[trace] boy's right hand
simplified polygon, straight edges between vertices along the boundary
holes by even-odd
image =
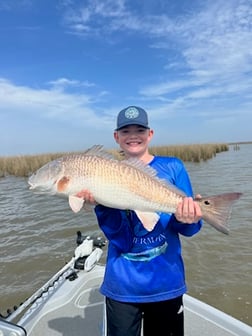
[[[83,190],[82,190],[75,195],[76,196],[83,199],[85,202],[93,205],[97,205],[98,204],[95,200],[93,196],[90,192],[90,191],[85,189]]]

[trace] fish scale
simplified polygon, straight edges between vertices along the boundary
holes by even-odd
[[[90,180],[87,187],[92,190],[94,197],[100,200],[101,189],[105,189],[105,185],[107,185],[106,191],[109,196],[109,201],[106,205],[112,205],[117,202],[119,209],[132,209],[135,205],[136,199],[140,199],[142,203],[139,203],[138,209],[152,212],[156,210],[166,212],[170,212],[176,209],[176,205],[181,201],[182,197],[177,195],[169,190],[165,185],[160,185],[160,180],[154,178],[148,175],[143,171],[137,169],[133,166],[125,164],[123,161],[117,161],[101,157],[87,156],[87,160],[83,161],[80,157],[73,161],[69,158],[70,161],[76,164],[69,164],[69,169],[65,171],[66,175],[69,175],[71,171],[77,167],[76,171],[80,172],[73,179],[73,187],[81,183],[82,176],[82,172],[85,171],[84,177],[90,177]],[[72,192],[77,192],[78,190],[73,188]],[[120,205],[118,202],[118,196],[120,196]],[[101,180],[99,184],[98,181],[99,177]],[[144,183],[139,183],[140,180]],[[109,171],[107,168],[109,165]]]
[[[172,184],[162,180],[156,176],[156,171],[149,166],[138,160],[134,159],[120,161],[115,159],[100,146],[95,146],[81,154],[75,154],[69,155],[48,163],[42,167],[29,178],[28,182],[31,189],[38,190],[54,194],[62,194],[69,197],[69,203],[72,210],[76,212],[80,210],[83,205],[83,200],[75,195],[83,190],[89,190],[99,204],[113,208],[134,210],[146,229],[150,231],[153,229],[159,218],[156,212],[175,213],[178,205],[186,195]],[[200,206],[202,213],[202,218],[216,229],[227,234],[228,232],[227,224],[231,214],[233,203],[240,198],[242,194],[237,192],[223,194],[200,198],[195,200]]]

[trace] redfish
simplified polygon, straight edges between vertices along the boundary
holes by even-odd
[[[154,169],[140,161],[135,159],[123,160],[118,160],[112,157],[112,155],[102,149],[102,146],[95,146],[81,154],[72,154],[64,156],[48,163],[39,169],[28,180],[31,189],[53,194],[61,194],[69,197],[69,205],[74,212],[78,212],[83,206],[84,200],[76,195],[80,191],[85,189],[90,191],[97,203],[113,208],[134,210],[146,229],[151,232],[159,218],[158,212],[169,213],[175,213],[178,204],[186,195],[180,190],[173,185],[157,177],[157,173]],[[208,197],[204,197],[194,200],[199,203],[202,213],[202,218],[216,229],[226,234],[229,232],[227,226],[231,213],[233,203],[240,198],[242,194],[238,192],[232,192]]]

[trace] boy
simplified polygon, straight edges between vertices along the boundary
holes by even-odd
[[[82,197],[87,201],[95,205],[95,211],[99,225],[109,241],[105,274],[103,283],[101,287],[101,292],[106,298],[106,336],[140,336],[143,324],[143,336],[159,336],[163,335],[184,336],[183,295],[186,291],[185,277],[179,235],[192,236],[200,230],[202,224],[201,220],[202,214],[199,206],[192,198],[192,188],[188,175],[182,162],[178,158],[153,156],[149,153],[148,146],[155,132],[149,127],[147,112],[138,106],[129,106],[119,113],[117,119],[117,127],[114,133],[114,138],[125,155],[125,159],[136,158],[155,169],[159,177],[175,185],[188,195],[178,206],[175,215],[159,213],[160,218],[152,231],[147,231],[139,220],[134,211],[128,211],[109,208],[95,203],[93,196],[87,191],[83,191],[77,195]]]

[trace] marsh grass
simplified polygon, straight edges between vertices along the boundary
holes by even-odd
[[[150,147],[150,151],[153,155],[168,156],[172,156],[177,157],[184,161],[196,162],[205,161],[212,158],[218,153],[229,150],[228,144],[197,144],[195,145],[164,146]],[[73,152],[71,153],[54,153],[35,155],[30,155],[7,157],[0,157],[0,177],[3,177],[7,175],[12,175],[17,176],[26,177],[48,162],[68,154],[74,154]],[[123,155],[117,150],[112,149],[108,151],[118,159],[123,158]]]
[[[195,145],[189,145],[173,146],[151,147],[150,151],[153,155],[170,156],[181,158],[180,159],[185,162],[198,162],[205,161],[214,157],[218,153],[229,150],[228,144],[197,144]]]
[[[54,154],[50,154],[32,155],[17,156],[9,157],[0,157],[0,177],[7,176],[5,175],[24,176],[28,176],[42,166],[50,161],[55,159],[66,154],[66,153],[58,153]]]

